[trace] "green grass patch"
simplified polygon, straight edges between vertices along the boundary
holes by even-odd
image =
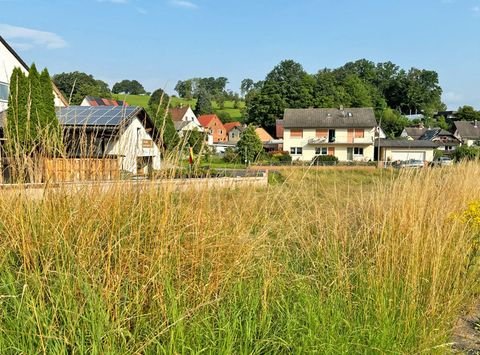
[[[236,120],[243,121],[243,117],[242,110],[245,106],[245,102],[241,101],[239,104],[239,108],[234,108],[234,101],[225,101],[224,108],[221,110],[215,100],[212,104],[216,114],[223,112],[229,114],[232,119]],[[113,94],[113,97],[118,100],[126,101],[129,105],[134,106],[147,107],[150,96],[146,95],[127,95]],[[195,107],[196,100],[187,100],[176,97],[171,97],[171,107],[188,106]]]

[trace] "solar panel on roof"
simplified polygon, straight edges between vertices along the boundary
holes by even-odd
[[[64,125],[99,126],[118,126],[125,120],[130,118],[138,109],[137,107],[113,106],[93,107],[72,106],[58,109],[57,114],[60,123]]]

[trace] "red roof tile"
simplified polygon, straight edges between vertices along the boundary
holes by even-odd
[[[241,126],[241,123],[239,122],[228,122],[230,123],[225,123],[224,126],[227,133],[229,133],[233,128]]]
[[[212,115],[202,115],[198,117],[198,119],[201,125],[205,127],[209,127],[208,126],[215,118],[219,119],[218,118],[215,114],[210,114]]]
[[[181,121],[184,116],[189,108],[190,107],[184,107],[182,108],[173,108],[169,109],[170,114],[173,121]]]

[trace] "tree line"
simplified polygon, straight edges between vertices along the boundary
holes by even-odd
[[[241,90],[246,94],[246,121],[268,127],[274,127],[276,119],[282,119],[285,108],[302,108],[315,107],[319,108],[338,107],[342,105],[346,107],[373,107],[378,117],[386,112],[385,125],[391,135],[398,132],[399,128],[407,123],[402,115],[422,113],[430,117],[436,112],[447,109],[441,100],[442,89],[439,84],[438,75],[435,71],[423,69],[413,68],[406,70],[391,62],[376,63],[364,59],[348,63],[336,69],[323,68],[314,74],[307,73],[300,64],[292,60],[284,60],[269,73],[263,81],[256,83],[248,79],[243,80]]]

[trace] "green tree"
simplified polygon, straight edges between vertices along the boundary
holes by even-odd
[[[254,162],[257,158],[263,151],[263,145],[259,137],[255,131],[255,127],[253,125],[249,125],[242,133],[239,140],[237,144],[237,152],[241,157],[243,162],[247,162],[249,163]]]
[[[255,84],[253,80],[248,78],[241,80],[241,86],[240,88],[241,94],[243,97],[247,94],[253,89]]]
[[[254,123],[269,127],[274,127],[276,119],[283,118],[283,113],[286,108],[297,108],[308,107],[313,104],[313,96],[312,94],[315,83],[314,79],[306,73],[301,65],[291,60],[285,60],[275,67],[267,76],[260,90],[251,91],[246,98],[247,105],[246,109],[247,119],[247,123]]]
[[[472,106],[464,105],[466,106],[459,107],[457,112],[456,115],[459,121],[460,120],[470,121],[479,120],[480,122],[480,111],[476,111]]]
[[[183,81],[178,81],[174,89],[177,93],[178,93],[179,97],[189,100],[192,99],[193,95],[193,83],[191,79]]]
[[[177,147],[180,140],[168,110],[170,99],[168,95],[161,89],[157,89],[152,94],[149,100],[147,111],[152,118],[157,129],[160,133],[160,145],[168,150],[172,150]]]
[[[29,125],[28,121],[29,117],[28,108],[29,84],[26,76],[20,68],[15,68],[12,73],[10,80],[10,88],[8,104],[6,130],[7,146],[11,153],[18,147],[23,147],[26,145],[29,135]]]
[[[76,72],[63,73],[54,75],[52,79],[55,84],[65,97],[69,99],[70,104],[75,105],[79,105],[86,96],[92,96],[106,98],[111,98],[111,92],[107,83],[96,79],[91,75],[82,72],[74,71]]]
[[[125,93],[123,94],[140,95],[145,94],[146,92],[142,84],[136,80],[123,80],[120,82],[115,83],[113,87],[112,88],[112,92],[116,94]]]
[[[41,121],[41,124],[44,129],[45,136],[44,141],[52,143],[45,148],[48,154],[52,154],[52,149],[59,148],[59,144],[61,144],[61,128],[58,121],[55,110],[55,97],[53,91],[53,85],[48,70],[45,68],[40,75],[40,83],[42,96],[43,106]]]
[[[53,89],[50,77],[46,69],[40,74],[34,64],[30,67],[28,77],[18,68],[14,69],[10,81],[11,88],[9,98],[9,105],[7,113],[6,131],[9,153],[18,155],[33,156],[38,153],[51,154],[59,141],[60,134],[59,125],[55,114]]]
[[[190,131],[188,131],[185,136],[187,140],[187,146],[192,147],[193,151],[196,155],[202,154],[207,145],[206,138],[207,140],[206,133],[196,130]]]
[[[409,120],[396,111],[388,108],[381,113],[381,127],[387,136],[387,137],[392,138],[400,136],[402,130],[410,124]]]
[[[208,95],[205,91],[201,91],[197,97],[197,100],[194,112],[197,117],[201,115],[208,114],[212,114],[214,111],[210,100]]]

